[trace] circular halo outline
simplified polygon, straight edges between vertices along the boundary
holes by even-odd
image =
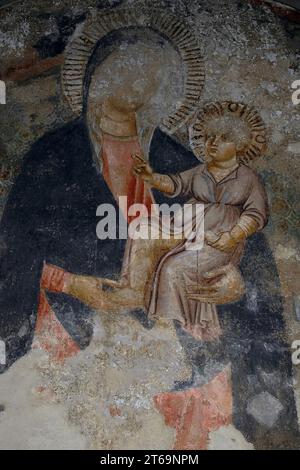
[[[267,136],[266,127],[260,115],[253,106],[250,106],[241,102],[236,102],[228,100],[224,101],[211,102],[205,105],[203,109],[199,110],[193,123],[189,129],[189,140],[191,149],[197,158],[204,160],[206,159],[205,145],[206,133],[206,126],[208,122],[214,119],[219,118],[227,114],[243,119],[249,127],[250,135],[250,139],[249,143],[246,147],[243,156],[239,157],[240,162],[248,164],[253,160],[261,156],[266,151],[267,145]]]
[[[139,14],[131,9],[116,9],[92,13],[83,24],[78,27],[65,50],[65,60],[62,73],[62,88],[67,101],[76,116],[82,114],[83,104],[83,86],[89,59],[97,47],[98,42],[104,37],[111,32],[130,27],[141,27],[153,29],[172,43],[177,50],[183,62],[185,69],[185,87],[183,99],[178,105],[176,110],[162,120],[160,127],[168,133],[173,133],[180,127],[187,122],[197,109],[205,81],[205,69],[200,46],[197,39],[186,24],[170,13],[159,9],[150,9]]]

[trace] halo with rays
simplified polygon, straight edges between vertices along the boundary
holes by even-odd
[[[247,140],[243,154],[239,159],[245,163],[249,163],[253,160],[261,156],[266,150],[267,142],[266,127],[261,117],[254,107],[242,103],[230,101],[225,101],[221,102],[213,102],[205,105],[203,109],[199,111],[194,122],[189,129],[190,145],[195,155],[204,161],[206,157],[205,146],[205,142],[208,136],[217,130],[212,131],[212,127],[219,128],[219,132],[224,123],[220,120],[227,121],[224,126],[231,127],[232,134],[242,134],[243,130],[238,128],[241,123],[247,131],[248,136],[240,135],[240,140]]]
[[[116,9],[99,12],[95,12],[80,26],[67,46],[65,53],[65,61],[62,74],[63,91],[69,104],[76,115],[80,115],[83,109],[84,82],[87,68],[90,58],[97,48],[99,41],[111,32],[132,27],[149,28],[155,31],[168,40],[177,50],[182,60],[184,67],[185,79],[184,96],[178,99],[178,106],[174,112],[162,119],[160,127],[170,133],[174,132],[191,117],[197,108],[205,80],[204,62],[202,58],[200,45],[188,26],[176,17],[165,10],[151,9],[140,13],[131,9]]]

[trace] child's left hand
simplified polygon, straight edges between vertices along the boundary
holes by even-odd
[[[237,245],[237,241],[231,236],[230,232],[225,232],[221,234],[221,235],[216,241],[212,242],[208,242],[209,245],[221,251],[223,251],[227,253],[231,252],[236,246]]]

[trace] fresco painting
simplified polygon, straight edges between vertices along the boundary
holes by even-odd
[[[5,347],[5,361],[0,366],[0,400],[4,401],[0,420],[0,448],[35,448],[204,450],[222,448],[251,449],[299,449],[299,370],[292,359],[293,343],[300,335],[297,301],[298,252],[297,179],[299,164],[288,143],[297,140],[297,129],[288,125],[298,119],[292,100],[292,79],[297,73],[297,50],[290,47],[289,36],[299,43],[299,13],[292,5],[273,10],[262,2],[215,2],[191,2],[122,2],[118,5],[79,1],[71,7],[67,1],[49,2],[44,6],[29,5],[26,17],[16,6],[23,44],[16,53],[12,37],[9,52],[18,58],[5,57],[1,72],[7,88],[6,102],[0,109],[4,116],[0,139],[3,209],[0,223],[1,285],[0,338]],[[6,43],[13,9],[4,5],[0,22]],[[52,32],[33,33],[36,18],[44,18]],[[278,76],[289,81],[279,109],[276,97],[284,88]],[[9,390],[24,383],[23,392],[9,399]],[[219,21],[225,10],[237,23]],[[15,130],[12,140],[5,132],[5,121]],[[251,36],[251,24],[261,34],[254,40]],[[11,163],[18,154],[18,169]],[[4,434],[14,436],[9,444]],[[21,416],[14,415],[19,405]]]

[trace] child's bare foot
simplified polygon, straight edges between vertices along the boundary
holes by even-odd
[[[100,309],[104,307],[104,293],[102,289],[102,280],[91,276],[84,276],[73,274],[71,274],[65,286],[65,293],[66,293],[75,297],[91,307],[96,309]]]

